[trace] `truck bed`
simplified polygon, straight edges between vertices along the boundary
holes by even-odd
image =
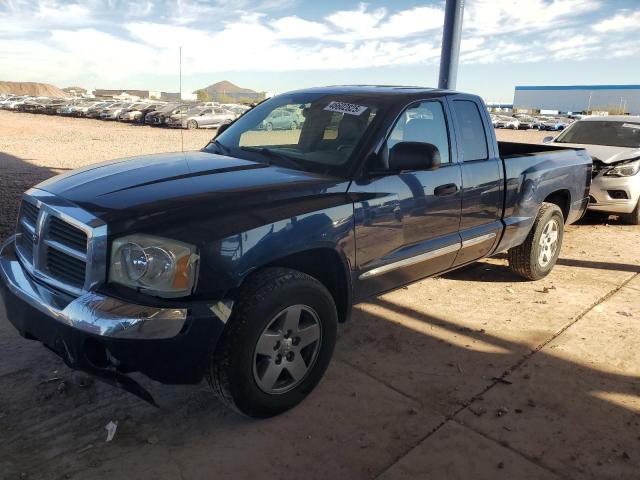
[[[555,197],[553,202],[561,205],[565,216],[565,223],[570,224],[578,220],[586,208],[591,177],[592,161],[584,149],[569,148],[546,145],[508,142],[498,142],[498,150],[503,162],[505,185],[505,199],[503,220],[506,228],[498,252],[522,244],[530,229],[540,205],[551,195]]]
[[[576,150],[575,148],[571,148],[548,145],[549,144],[536,144],[512,142],[497,141],[500,158],[507,159],[516,156],[536,155],[542,153],[549,153],[567,150]]]

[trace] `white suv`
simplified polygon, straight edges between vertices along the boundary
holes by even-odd
[[[561,146],[585,148],[594,161],[593,178],[590,191],[590,210],[619,214],[630,224],[640,225],[640,152],[640,116],[611,116],[597,117],[584,117],[575,122],[556,138],[548,137],[543,141]]]

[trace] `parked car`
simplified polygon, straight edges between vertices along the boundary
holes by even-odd
[[[297,110],[284,108],[274,110],[262,123],[262,127],[267,131],[277,129],[296,130],[304,120]]]
[[[544,140],[551,145],[585,148],[593,160],[593,179],[591,184],[589,210],[620,215],[626,222],[635,225],[640,225],[640,151],[640,116],[587,116],[575,122],[556,138],[548,137]]]
[[[535,125],[539,130],[548,131],[561,131],[567,126],[568,122],[562,119],[553,117],[540,117],[535,121]]]
[[[234,114],[236,118],[240,116],[250,109],[251,108],[243,105],[224,105],[223,108]]]
[[[47,98],[37,97],[39,98],[30,98],[26,100],[21,104],[17,105],[16,110],[21,112],[30,113],[43,113],[45,108],[53,99]]]
[[[491,118],[492,124],[494,128],[505,128],[507,124],[512,118],[512,117],[497,115],[492,115]]]
[[[49,179],[24,193],[15,235],[0,248],[0,286],[8,318],[22,336],[43,342],[72,368],[86,370],[151,401],[153,397],[127,373],[138,371],[162,383],[199,383],[205,376],[223,401],[249,416],[268,418],[300,403],[321,380],[335,349],[337,323],[349,321],[352,305],[385,291],[507,251],[511,270],[529,280],[544,278],[554,266],[562,245],[564,225],[580,219],[587,205],[592,161],[583,149],[496,142],[485,105],[479,96],[434,89],[351,86],[301,90],[270,98],[219,131],[219,135],[202,151],[158,154],[104,163]],[[287,136],[259,127],[275,111],[305,105],[300,134]],[[331,123],[338,123],[336,135],[325,134]]]
[[[52,99],[43,107],[42,113],[49,115],[54,115],[59,114],[61,109],[69,104],[69,100],[63,99]]]
[[[23,96],[17,96],[13,97],[10,97],[1,102],[0,107],[4,109],[11,110],[16,110],[18,106],[22,104],[29,99],[29,97]]]
[[[184,113],[173,114],[167,121],[167,126],[174,127],[191,129],[206,128],[216,128],[223,124],[232,122],[235,118],[234,114],[219,107],[196,107]]]
[[[122,103],[117,103],[110,105],[100,111],[99,118],[103,120],[117,120],[120,113],[130,107],[133,104],[124,102]]]
[[[102,111],[120,102],[105,101],[97,104],[88,108],[85,113],[84,111],[84,116],[88,118],[100,118]]]
[[[521,116],[517,117],[513,117],[505,124],[505,128],[517,130],[524,130],[529,129],[533,127],[534,120],[532,117]]]
[[[131,122],[136,122],[143,123],[145,114],[156,109],[159,104],[154,104],[146,102],[139,102],[131,105],[127,108],[122,110],[118,116],[118,121]]]
[[[145,123],[149,124],[153,126],[159,126],[164,125],[169,117],[176,114],[183,113],[193,107],[189,105],[172,104],[168,104],[157,110],[153,111],[149,113],[145,116]]]
[[[71,115],[78,117],[85,117],[89,116],[90,111],[98,111],[103,108],[110,104],[107,102],[99,101],[91,100],[78,105],[76,105],[71,113]]]

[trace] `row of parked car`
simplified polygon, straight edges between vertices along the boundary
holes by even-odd
[[[545,116],[531,116],[524,114],[515,114],[512,116],[491,114],[491,118],[494,128],[503,128],[519,130],[533,129],[551,131],[559,131],[563,130],[575,120],[567,117]]]
[[[178,102],[173,103],[156,101],[128,101],[89,99],[80,98],[68,99],[41,97],[11,96],[0,100],[0,108],[20,112],[24,112],[100,119],[178,128],[196,129],[201,128],[216,128],[225,123],[229,123],[241,115],[251,107],[245,105],[231,104],[221,104],[217,102],[192,103]]]

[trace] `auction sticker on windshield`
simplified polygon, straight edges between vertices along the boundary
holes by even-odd
[[[368,107],[350,103],[335,101],[331,101],[323,110],[330,111],[340,113],[348,114],[357,116],[362,114]]]

